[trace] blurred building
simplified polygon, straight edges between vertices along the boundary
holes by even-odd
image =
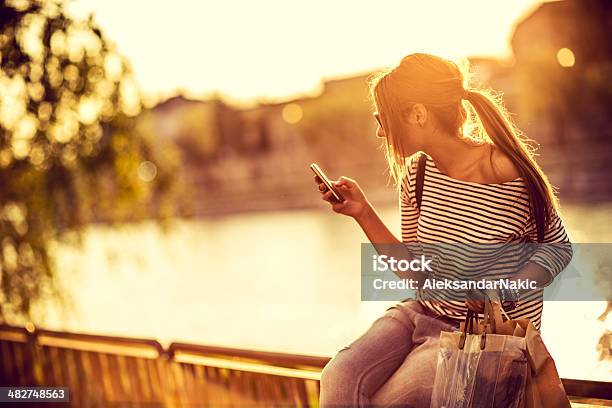
[[[612,47],[609,40],[612,33],[612,9],[609,1],[597,0],[559,1],[543,3],[531,14],[518,23],[511,40],[515,63],[511,74],[517,90],[517,97],[513,102],[518,124],[527,135],[541,143],[541,163],[547,171],[552,182],[559,187],[562,196],[568,199],[588,201],[612,200],[612,184],[608,179],[612,166],[612,146],[609,111],[612,104],[612,90],[608,79],[612,73]]]
[[[384,173],[386,169],[382,152],[375,152],[381,143],[375,136],[375,122],[371,115],[371,105],[368,99],[367,74],[355,77],[331,80],[324,83],[322,93],[315,97],[301,98],[283,102],[261,104],[255,108],[239,110],[229,106],[219,99],[204,101],[191,100],[181,96],[172,98],[154,107],[148,116],[155,131],[161,138],[173,140],[183,151],[188,183],[194,189],[196,214],[202,215],[228,212],[310,207],[319,201],[308,165],[313,161],[318,163],[333,177],[348,173],[373,188],[372,194],[386,201],[393,191],[385,185],[379,186],[381,180],[386,180]]]
[[[366,74],[326,81],[319,96],[292,100],[274,104],[261,104],[254,109],[241,110],[230,107],[218,98],[208,101],[194,101],[180,97],[172,98],[153,109],[160,137],[174,138],[184,151],[192,185],[200,197],[196,213],[203,214],[233,211],[307,207],[313,205],[319,196],[313,193],[312,178],[307,169],[309,162],[317,161],[333,178],[343,174],[357,179],[375,201],[392,203],[397,197],[387,184],[386,165],[371,115],[372,105],[369,99]],[[515,59],[509,63],[490,58],[470,58],[476,83],[502,92],[505,104],[519,128],[540,145],[538,159],[564,200],[598,201],[612,199],[612,184],[608,180],[612,165],[612,144],[608,112],[611,105],[608,79],[610,72],[610,9],[605,1],[559,1],[545,3],[517,24],[511,42]]]

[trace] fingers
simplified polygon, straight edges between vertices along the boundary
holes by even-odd
[[[355,181],[347,177],[343,176],[342,176],[337,180],[339,181],[334,182],[334,185],[338,187],[345,187],[350,189],[351,188],[355,185]]]
[[[327,191],[322,194],[322,199],[325,201],[332,202],[332,200],[334,200],[333,194],[331,191]]]
[[[322,194],[322,199],[332,204],[332,209],[337,212],[338,211],[342,209],[347,204],[346,200],[341,202],[334,196],[332,191],[328,191]]]
[[[346,200],[341,202],[337,199],[333,193],[324,182],[316,174],[313,178],[317,186],[318,191],[321,193],[321,200],[329,202],[332,206],[332,210],[336,212],[340,212],[344,209],[347,204]],[[332,183],[336,186],[341,190],[350,190],[355,183],[352,179],[343,176],[337,181]]]
[[[332,181],[333,185],[341,189],[348,190],[352,189],[356,184],[354,180],[344,176],[342,176],[336,181]],[[328,188],[323,182],[319,176],[315,175],[313,178],[315,182],[318,186],[319,192],[324,192],[328,190]]]

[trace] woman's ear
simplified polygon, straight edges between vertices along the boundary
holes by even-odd
[[[423,104],[414,104],[413,109],[415,117],[415,124],[419,126],[420,127],[424,127],[427,122],[428,118],[428,114],[427,110]]]
[[[423,127],[427,122],[428,118],[428,114],[427,110],[423,104],[416,103],[418,104],[413,105],[411,109],[406,112],[405,118],[408,123],[415,126]]]

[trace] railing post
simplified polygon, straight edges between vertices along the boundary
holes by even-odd
[[[159,373],[160,382],[163,388],[163,403],[166,408],[174,408],[179,407],[177,396],[177,389],[175,379],[174,379],[172,366],[173,362],[173,356],[165,350],[162,351],[157,359],[158,375]]]
[[[44,379],[44,375],[40,353],[40,346],[38,342],[38,332],[36,327],[33,323],[29,322],[25,325],[26,337],[26,345],[25,350],[27,350],[28,358],[31,363],[31,371],[29,377],[31,377],[27,385],[43,386],[45,384]]]

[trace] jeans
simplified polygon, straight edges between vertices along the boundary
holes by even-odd
[[[457,331],[458,324],[443,316],[436,316],[416,301],[404,301],[389,308],[382,317],[378,318],[365,333],[349,345],[340,350],[325,367],[322,373],[320,387],[320,408],[339,407],[429,407],[436,369],[440,331]]]

